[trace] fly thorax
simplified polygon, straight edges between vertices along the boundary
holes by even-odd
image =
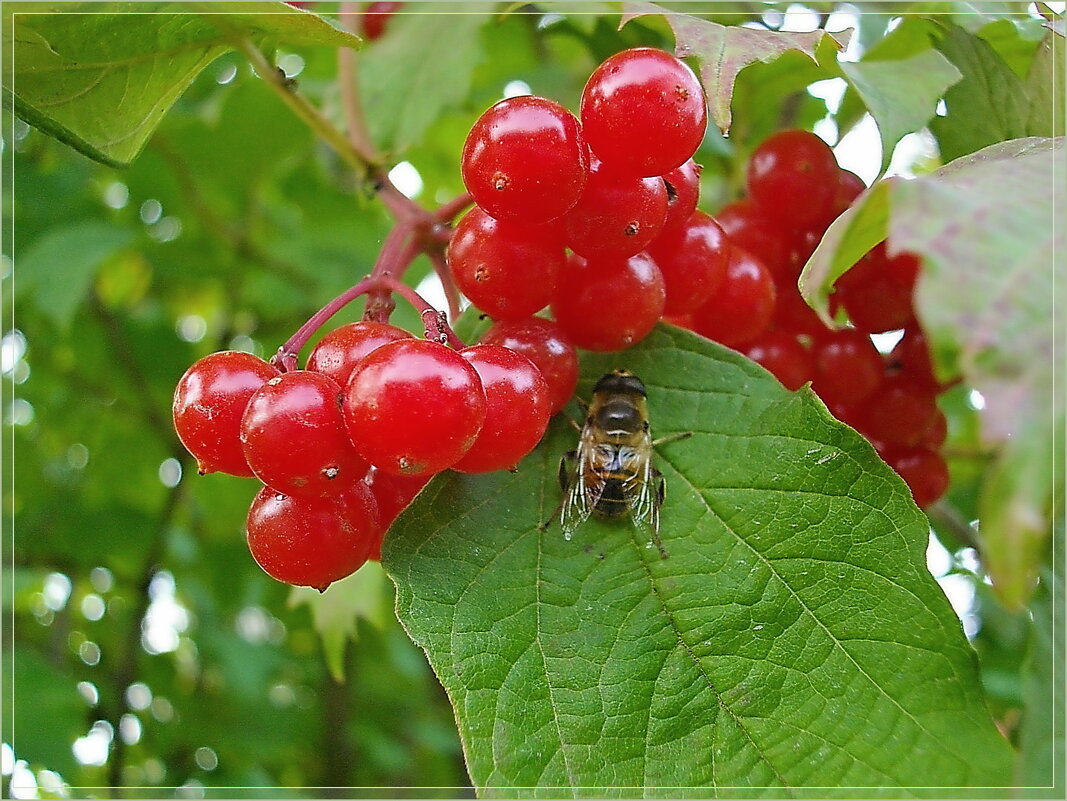
[[[643,430],[644,424],[644,418],[633,404],[622,400],[613,400],[601,405],[596,414],[596,426],[610,436],[626,436],[633,435]]]

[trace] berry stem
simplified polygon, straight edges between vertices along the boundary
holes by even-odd
[[[338,53],[338,68],[340,89],[347,129],[348,139],[354,149],[363,156],[368,163],[380,163],[381,159],[370,135],[363,111],[360,93],[357,53],[351,48],[341,48]],[[360,27],[361,14],[358,2],[342,2],[340,10],[340,19],[342,26],[351,33],[357,34]]]
[[[440,206],[434,213],[435,219],[439,222],[448,223],[455,219],[460,213],[473,204],[473,198],[469,193],[465,192],[454,199]]]
[[[358,297],[371,291],[376,288],[378,279],[372,276],[368,276],[329,302],[305,322],[278,350],[269,362],[285,372],[297,369],[297,357],[300,350],[323,324],[339,310]]]
[[[376,162],[368,161],[362,153],[357,150],[343,134],[312,105],[288,85],[285,78],[267,58],[261,50],[246,37],[236,38],[234,44],[246,57],[257,73],[288,107],[322,139],[329,144],[348,165],[352,168],[360,179],[364,179],[379,166]]]
[[[439,252],[435,251],[427,253],[442,285],[448,304],[448,313],[450,321],[456,321],[460,314],[460,300],[458,290],[452,278],[451,271],[443,255]]]
[[[432,306],[419,295],[415,290],[388,274],[380,276],[377,280],[380,286],[386,287],[395,293],[401,295],[415,308],[420,312],[425,328],[425,335],[427,339],[450,345],[456,349],[461,349],[466,346],[451,329],[444,314]]]

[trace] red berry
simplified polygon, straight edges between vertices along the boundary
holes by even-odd
[[[884,242],[873,249],[839,278],[835,287],[835,293],[856,328],[867,333],[881,333],[904,328],[915,319],[910,288],[897,282],[888,273]]]
[[[311,352],[307,360],[306,369],[324,374],[334,379],[343,388],[357,363],[368,353],[387,342],[414,337],[409,332],[387,323],[368,321],[361,321],[341,326],[326,334]]]
[[[771,331],[764,334],[745,347],[744,353],[772,373],[787,389],[796,390],[813,379],[813,365],[811,355],[795,336],[782,331]]]
[[[910,291],[914,288],[921,268],[921,260],[917,254],[910,252],[901,252],[895,256],[887,259],[885,267],[886,273],[889,279],[899,284]]]
[[[574,346],[566,336],[557,322],[538,317],[533,317],[518,321],[496,322],[481,338],[480,343],[499,345],[515,351],[527,357],[537,367],[548,387],[550,413],[555,414],[567,404],[573,395],[578,382],[579,370],[578,357]]]
[[[527,317],[547,306],[553,297],[565,260],[564,246],[555,226],[547,225],[534,226],[494,219],[476,206],[457,225],[448,248],[448,259],[457,287],[479,309],[495,319],[519,319]]]
[[[354,371],[345,391],[343,410],[352,441],[367,461],[386,472],[412,476],[433,474],[452,466],[471,448],[485,419],[486,399],[476,370],[454,350],[434,342],[417,339],[404,339],[384,345],[367,355]]]
[[[884,375],[883,360],[868,336],[856,330],[843,329],[836,331],[827,331],[814,340],[812,353],[814,365],[813,389],[828,406],[839,404],[851,406],[870,396],[882,383]]]
[[[243,416],[240,436],[245,457],[256,476],[273,490],[288,495],[334,495],[363,478],[369,467],[351,444],[341,411],[342,388],[327,375],[311,371],[292,371],[271,379],[252,395]]]
[[[824,217],[817,222],[814,227],[819,230],[824,231],[841,214],[846,210],[867,187],[861,178],[853,172],[843,169],[838,169],[834,193],[832,202]]]
[[[665,314],[677,314],[689,312],[701,305],[718,289],[724,279],[730,247],[722,230],[712,217],[701,211],[695,211],[685,223],[660,235],[651,245],[649,251],[662,273],[666,290]]]
[[[364,481],[369,488],[377,504],[379,523],[379,534],[374,539],[368,559],[376,561],[381,560],[381,547],[387,532],[395,520],[429,481],[430,476],[402,476],[386,473],[371,466]]]
[[[464,146],[461,167],[464,184],[479,206],[493,217],[529,223],[545,222],[565,214],[578,201],[586,182],[588,170],[588,151],[577,119],[558,103],[535,96],[522,96],[503,100],[490,108],[477,120],[469,133]]]
[[[679,227],[685,223],[696,209],[700,189],[699,180],[702,166],[690,159],[678,167],[664,174],[662,178],[666,186],[668,199],[668,213],[663,228],[663,232]]]
[[[459,352],[476,370],[481,380],[487,401],[485,421],[472,447],[452,468],[457,471],[467,473],[481,473],[512,468],[537,445],[546,430],[550,417],[548,387],[535,365],[525,356],[500,345],[478,344]]]
[[[924,447],[912,448],[888,448],[882,457],[904,480],[909,486],[916,504],[922,508],[930,506],[944,495],[949,485],[949,473],[944,458],[935,450]]]
[[[689,67],[673,56],[663,51],[649,48],[634,48],[609,57],[593,71],[583,91],[580,112],[583,128],[590,146],[597,156],[617,169],[641,176],[659,176],[680,165],[695,153],[703,138],[707,123],[707,105],[700,82]]]
[[[186,449],[197,459],[199,472],[203,474],[218,471],[238,476],[252,476],[253,472],[246,462],[239,439],[241,419],[250,398],[264,383],[280,374],[276,368],[255,356],[243,352],[225,351],[208,355],[192,365],[178,382],[173,399],[172,411],[175,430]]]
[[[377,0],[368,4],[363,14],[362,22],[363,32],[367,39],[376,40],[384,34],[389,19],[404,6],[404,2],[392,2],[385,0]]]
[[[934,393],[922,386],[898,376],[887,378],[881,390],[868,398],[860,422],[860,429],[862,433],[889,446],[914,446],[921,442],[924,435],[936,422],[938,410]]]
[[[742,199],[723,207],[715,217],[730,243],[739,247],[756,257],[777,277],[793,277],[792,258],[792,245],[785,231],[750,200]]]
[[[816,313],[802,297],[795,282],[785,281],[776,281],[776,302],[774,316],[774,325],[781,330],[794,334],[807,336],[814,339],[828,330]]]
[[[775,308],[776,290],[770,273],[761,261],[739,248],[733,247],[730,251],[725,278],[719,289],[708,302],[691,312],[695,331],[728,347],[736,347],[750,343],[769,328]]]
[[[553,315],[568,339],[579,347],[595,351],[617,351],[637,343],[651,331],[662,314],[665,300],[665,292],[663,278],[656,264],[647,254],[641,253],[626,259],[604,258],[584,260],[577,256],[570,257],[552,308]]]
[[[771,216],[782,224],[797,228],[813,225],[825,218],[830,211],[837,188],[839,170],[833,150],[815,134],[804,130],[786,130],[774,134],[759,145],[753,153],[747,166],[746,183],[750,197]]]
[[[668,203],[666,186],[660,178],[644,178],[623,174],[593,159],[590,168],[589,178],[580,200],[563,218],[565,243],[578,254],[587,257],[630,257],[643,250],[661,231],[666,219]]]
[[[913,382],[923,385],[936,391],[940,385],[936,378],[929,348],[923,331],[917,327],[905,329],[904,335],[890,353],[887,360],[891,370]]]
[[[935,415],[934,420],[926,430],[922,434],[920,438],[920,445],[931,448],[935,450],[939,449],[945,442],[948,432],[946,416],[939,408]]]
[[[252,501],[247,520],[247,543],[254,559],[267,574],[280,581],[299,586],[310,586],[323,591],[333,582],[349,575],[366,562],[380,529],[374,498],[365,483],[357,482],[337,497],[290,497],[264,486]]]

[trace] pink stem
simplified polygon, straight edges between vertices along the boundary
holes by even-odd
[[[284,372],[297,369],[297,359],[298,353],[320,327],[339,310],[356,298],[374,289],[377,284],[377,279],[368,276],[325,305],[302,325],[278,350],[270,362]]]
[[[455,334],[444,319],[444,315],[432,306],[409,286],[388,275],[383,275],[377,279],[381,286],[385,287],[405,298],[415,308],[419,311],[424,323],[426,338],[451,345],[454,349],[461,349],[466,346]]]
[[[442,285],[448,304],[449,321],[455,322],[460,314],[460,304],[459,293],[452,276],[450,268],[442,254],[436,251],[428,254],[434,269]]]

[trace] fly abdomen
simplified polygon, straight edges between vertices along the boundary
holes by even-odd
[[[610,519],[621,517],[628,513],[629,507],[625,491],[625,482],[629,477],[625,475],[602,476],[602,491],[599,498],[593,508],[593,512],[599,517]]]

